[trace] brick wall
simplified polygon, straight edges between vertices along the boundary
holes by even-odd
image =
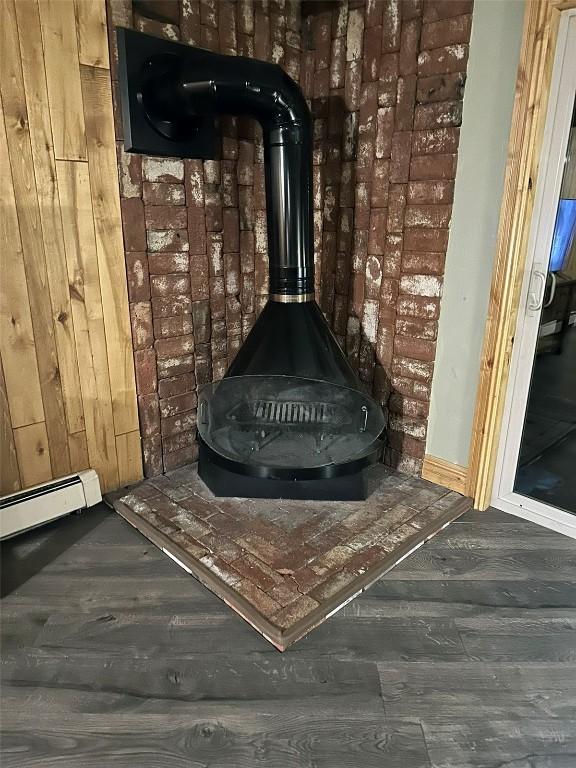
[[[314,242],[318,301],[364,383],[382,403],[389,415],[388,464],[419,474],[424,450],[444,263],[451,212],[472,6],[471,0],[358,0],[326,2],[199,0],[109,0],[109,21],[228,54],[251,56],[279,63],[301,86],[314,115]],[[124,154],[118,124],[118,151],[128,280],[145,468],[149,476],[195,459],[196,386],[221,378],[266,301],[267,273],[263,151],[259,129],[250,119],[223,119],[221,157],[214,161],[143,158]]]

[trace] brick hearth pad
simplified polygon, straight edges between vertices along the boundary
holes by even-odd
[[[380,465],[370,470],[371,495],[365,502],[306,502],[300,501],[215,498],[198,477],[196,465],[191,465],[138,484],[107,499],[123,517],[230,606],[281,651],[317,626],[450,522],[471,507],[470,500],[428,481],[403,474]]]

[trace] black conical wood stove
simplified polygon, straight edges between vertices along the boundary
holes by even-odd
[[[312,123],[309,108],[297,84],[277,65],[246,58],[225,56],[118,28],[121,93],[126,150],[150,154],[207,159],[216,156],[216,116],[225,114],[251,116],[261,123],[264,141],[270,293],[268,302],[223,380],[200,389],[198,406],[199,474],[216,495],[269,498],[332,499],[366,499],[365,468],[380,458],[384,418],[380,405],[362,392],[360,384],[314,299],[312,192]]]

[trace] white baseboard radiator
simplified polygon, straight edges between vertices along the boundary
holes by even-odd
[[[97,504],[102,499],[98,474],[93,470],[87,470],[42,484],[0,498],[0,540],[12,536],[48,522],[75,511]]]

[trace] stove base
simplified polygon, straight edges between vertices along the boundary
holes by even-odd
[[[225,497],[341,501],[364,501],[368,494],[367,481],[362,468],[353,473],[326,478],[322,477],[301,480],[279,479],[267,477],[258,477],[233,471],[220,463],[212,450],[199,439],[199,449],[198,472],[199,476],[216,497]]]

